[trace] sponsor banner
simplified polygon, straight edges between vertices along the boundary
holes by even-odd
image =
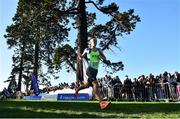
[[[41,101],[42,100],[57,100],[57,94],[52,95],[46,94],[47,95],[42,95]]]
[[[23,99],[26,100],[41,100],[41,96],[24,96]]]
[[[89,100],[89,94],[87,93],[82,93],[77,96],[75,94],[71,94],[65,93],[67,94],[58,94],[57,99],[58,100]]]

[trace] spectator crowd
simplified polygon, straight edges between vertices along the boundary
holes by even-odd
[[[155,76],[152,74],[147,75],[149,76],[142,75],[136,78],[131,79],[126,75],[124,80],[123,81],[117,76],[113,78],[111,76],[105,75],[105,77],[101,78],[98,79],[101,91],[101,93],[102,97],[107,98],[118,100],[139,101],[137,100],[144,101],[151,101],[167,99],[178,100],[180,100],[180,75],[177,71],[173,74],[169,73],[165,71],[165,72],[159,75]]]
[[[180,100],[180,73],[176,72],[172,74],[165,71],[165,72],[161,74],[156,76],[152,74],[147,75],[149,76],[142,75],[136,78],[131,79],[126,74],[125,79],[121,80],[118,76],[113,77],[109,75],[105,75],[104,77],[100,78],[97,79],[99,84],[100,92],[100,93],[103,98],[107,98],[112,100],[116,100],[139,101],[154,101],[166,99],[179,100]],[[68,83],[64,82],[65,83],[61,83],[57,86],[47,87],[41,90],[41,92],[48,92],[65,89],[66,88],[73,89],[73,90],[79,86],[80,85],[74,82],[73,82],[69,85]]]
[[[165,72],[161,74],[156,76],[152,74],[147,75],[149,76],[142,75],[138,77],[132,79],[128,77],[128,75],[125,76],[125,79],[121,79],[117,76],[113,77],[109,75],[105,75],[104,77],[100,78],[97,79],[99,84],[100,92],[100,93],[103,98],[107,98],[113,100],[119,100],[124,101],[122,100],[129,101],[154,101],[166,99],[176,100],[180,100],[180,73],[176,72],[172,74],[165,71]],[[65,89],[71,89],[73,90],[79,86],[80,85],[74,82],[72,82],[69,86],[69,84],[65,82],[63,83],[59,83],[59,85],[46,87],[40,90],[40,93],[48,93],[52,91],[60,90]],[[13,87],[9,88],[8,86],[8,89],[5,88],[2,93],[3,94],[9,96],[12,91],[13,93],[14,89]],[[34,92],[28,92],[30,93],[26,95],[32,95],[30,94]]]

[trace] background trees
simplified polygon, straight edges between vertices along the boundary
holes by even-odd
[[[42,78],[38,80],[47,80],[51,78],[50,75],[58,79],[58,75],[54,75],[65,67],[68,72],[72,71],[76,72],[77,76],[77,82],[82,81],[82,64],[76,58],[76,53],[82,53],[85,48],[88,47],[88,37],[94,36],[97,37],[100,43],[99,46],[103,50],[112,50],[112,47],[118,47],[118,37],[126,34],[130,34],[135,28],[137,22],[140,22],[140,19],[138,15],[134,15],[134,11],[135,10],[131,9],[125,12],[120,12],[117,4],[113,2],[107,5],[104,5],[105,0],[73,0],[75,1],[67,0],[19,0],[19,1],[16,13],[13,19],[13,24],[7,27],[7,34],[5,35],[9,48],[14,49],[13,64],[15,71],[12,70],[12,75],[18,73],[19,78],[18,85],[18,90],[21,90],[20,87],[22,77],[27,60],[32,67],[29,70],[33,68],[37,78],[40,77]],[[95,10],[97,9],[111,19],[105,23],[104,22],[99,24],[96,23],[96,16],[99,14],[93,12],[86,9],[88,4],[92,4]],[[116,62],[111,64],[112,73],[123,69],[124,66],[120,60]],[[77,38],[70,38],[69,34],[73,28],[77,31]],[[43,71],[39,72],[39,68],[43,68]],[[43,67],[47,67],[46,71]]]

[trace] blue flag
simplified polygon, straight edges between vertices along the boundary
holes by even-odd
[[[34,91],[34,93],[37,97],[39,94],[39,88],[37,80],[35,75],[34,72],[33,72],[31,76],[32,76],[32,83]]]

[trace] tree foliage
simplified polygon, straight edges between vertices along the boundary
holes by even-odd
[[[112,50],[113,47],[118,47],[120,37],[124,35],[130,34],[136,27],[137,22],[141,22],[139,16],[134,14],[133,8],[123,12],[119,11],[119,7],[116,3],[112,2],[107,5],[103,5],[106,0],[96,0],[98,1],[90,0],[86,1],[86,0],[23,0],[19,0],[19,1],[16,13],[13,19],[13,25],[7,26],[5,38],[7,39],[7,43],[9,48],[14,49],[13,62],[14,67],[12,71],[17,73],[20,70],[24,71],[25,63],[28,60],[37,72],[41,67],[47,67],[46,71],[39,72],[38,76],[43,77],[44,81],[48,83],[49,75],[53,75],[55,79],[59,77],[55,74],[64,68],[68,71],[82,72],[79,69],[81,64],[77,61],[76,56],[77,50],[80,54],[88,45],[88,37],[94,36],[97,37],[100,42],[99,47],[103,50]],[[87,8],[88,4],[92,4],[94,7],[94,9],[97,9],[105,15],[110,18],[110,20],[99,24],[96,23],[96,17],[98,14],[93,11],[87,11],[86,6]],[[117,72],[115,71],[123,70],[124,66],[121,60],[107,65],[112,69],[112,73]],[[73,29],[77,29],[77,38],[70,38],[69,33]],[[73,46],[68,43],[72,42],[68,39],[75,39]],[[19,66],[20,62],[23,62],[21,67]],[[78,66],[78,69],[75,67]]]

